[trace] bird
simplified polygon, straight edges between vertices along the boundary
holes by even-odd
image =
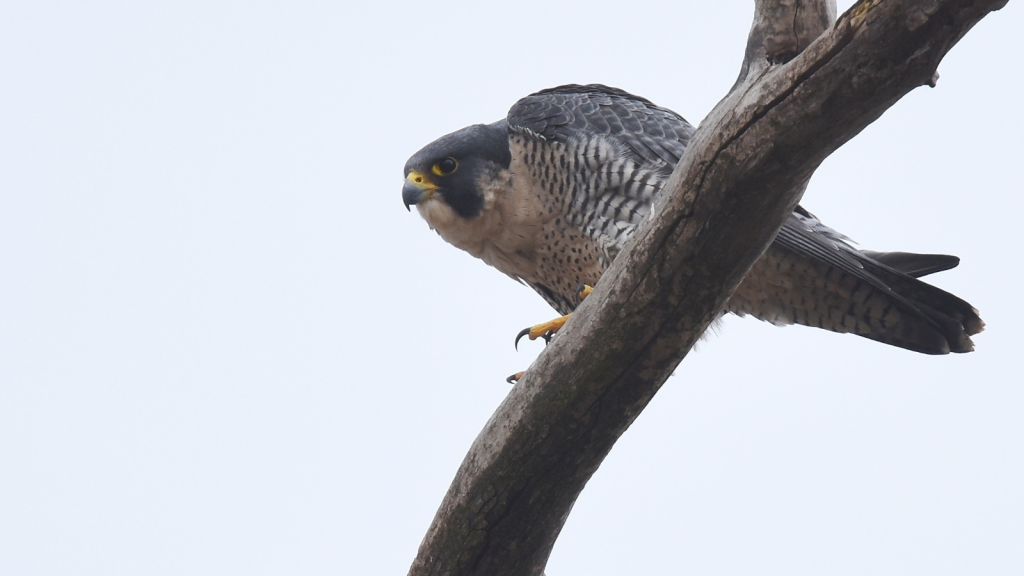
[[[438,138],[411,156],[404,167],[403,202],[408,210],[412,205],[441,238],[538,292],[559,314],[569,315],[581,301],[581,286],[595,286],[650,210],[696,130],[680,114],[622,90],[599,84],[569,84],[535,92],[514,103],[505,118],[489,124],[476,124]],[[827,226],[798,204],[764,254],[755,262],[722,311],[756,318],[778,325],[798,324],[858,336],[923,354],[965,353],[975,349],[971,337],[985,328],[977,309],[960,298],[918,279],[923,276],[957,267],[960,258],[951,255],[859,250],[851,239]],[[539,329],[547,338],[561,323]]]

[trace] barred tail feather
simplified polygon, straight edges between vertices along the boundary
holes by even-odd
[[[851,333],[883,343],[926,354],[965,353],[974,349],[970,336],[983,330],[984,325],[976,309],[964,300],[915,278],[884,262],[888,261],[909,271],[921,275],[957,265],[954,257],[900,253],[899,257],[890,257],[885,253],[868,254],[850,251],[860,265],[839,267],[813,256],[775,243],[753,267],[728,304],[727,309],[740,315],[748,314],[778,324],[801,324],[843,333]]]

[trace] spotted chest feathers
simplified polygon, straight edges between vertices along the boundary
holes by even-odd
[[[561,313],[568,313],[579,303],[578,288],[581,284],[595,285],[609,263],[599,243],[574,224],[570,216],[572,201],[569,191],[573,185],[571,170],[565,170],[570,163],[570,152],[562,143],[546,141],[529,134],[513,134],[510,140],[512,159],[510,168],[514,175],[514,187],[521,201],[535,207],[540,227],[528,256],[528,264],[515,274],[530,285],[551,305]]]

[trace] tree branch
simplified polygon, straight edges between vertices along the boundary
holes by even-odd
[[[737,82],[737,86],[771,65],[787,62],[796,56],[836,20],[836,0],[757,0],[754,17],[740,74]],[[730,91],[735,91],[736,85]]]
[[[915,87],[934,82],[935,70],[942,57],[982,16],[1005,5],[1006,0],[861,0],[821,36],[836,14],[832,1],[759,0],[739,80],[727,96],[702,123],[647,221],[635,234],[594,291],[497,410],[473,444],[424,539],[409,575],[539,575],[575,500],[620,435],[628,428],[711,322],[796,205],[813,171],[828,156]]]

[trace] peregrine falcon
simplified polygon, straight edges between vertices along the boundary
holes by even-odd
[[[537,92],[518,101],[502,121],[471,126],[437,139],[412,156],[406,164],[403,197],[406,208],[414,204],[429,226],[448,242],[533,288],[561,314],[569,314],[580,302],[580,285],[595,285],[644,217],[675,167],[695,130],[679,114],[624,91],[601,85],[567,85]],[[973,351],[971,337],[985,327],[975,308],[958,297],[916,279],[921,276],[953,268],[960,262],[955,256],[857,250],[848,238],[823,224],[799,205],[727,303],[726,311],[742,316],[749,315],[778,325],[799,324],[860,336],[925,354]]]

